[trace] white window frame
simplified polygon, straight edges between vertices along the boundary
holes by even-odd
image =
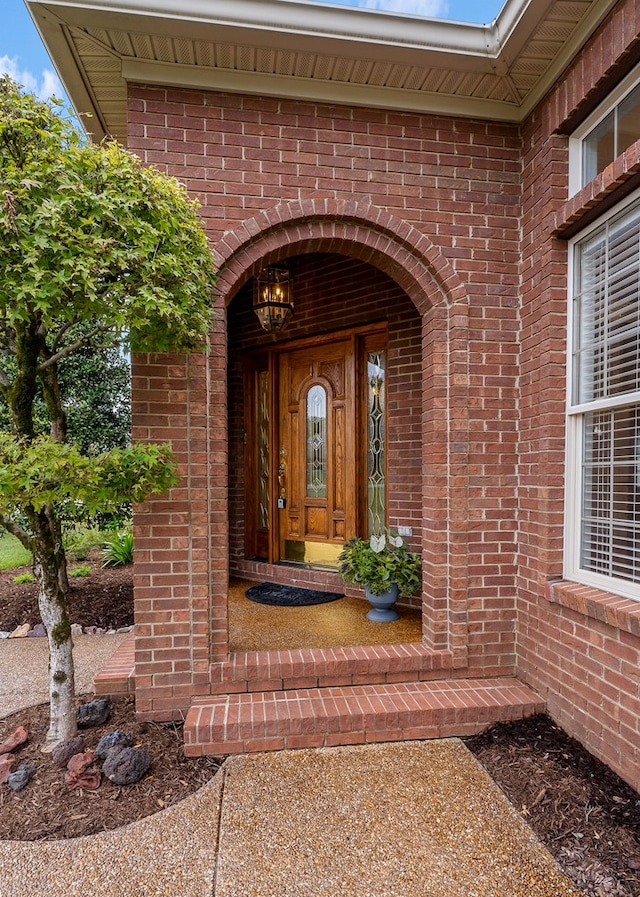
[[[583,182],[583,143],[585,139],[624,99],[640,82],[640,65],[638,65],[625,77],[607,97],[584,121],[569,138],[569,189],[568,194],[570,198],[586,186]]]
[[[625,211],[640,206],[640,189],[601,217],[569,242],[568,269],[568,326],[566,379],[566,412],[567,416],[565,472],[564,565],[563,575],[565,579],[597,588],[618,595],[640,601],[640,583],[598,573],[581,567],[580,562],[582,547],[582,475],[584,442],[583,437],[584,419],[587,413],[605,409],[613,409],[633,405],[640,405],[640,390],[584,403],[573,403],[574,351],[575,324],[574,317],[574,304],[577,274],[576,265],[577,245],[612,219]]]

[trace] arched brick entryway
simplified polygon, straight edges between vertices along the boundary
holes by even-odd
[[[226,233],[217,245],[218,281],[216,293],[220,312],[259,269],[294,255],[322,252],[337,253],[369,263],[393,279],[414,304],[422,319],[423,540],[424,578],[423,611],[425,644],[434,650],[450,651],[455,665],[463,665],[466,658],[467,506],[468,437],[467,432],[468,389],[467,292],[446,258],[420,230],[381,209],[364,203],[313,200],[282,204],[260,214]],[[224,647],[222,597],[220,592],[215,617],[219,626],[212,655],[217,656],[215,644]],[[222,564],[228,543],[223,533],[213,534]],[[213,349],[222,362],[222,326],[216,326]]]

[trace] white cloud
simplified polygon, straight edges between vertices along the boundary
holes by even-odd
[[[55,72],[49,69],[43,69],[39,76],[29,71],[19,69],[17,57],[10,57],[4,54],[0,59],[0,74],[8,74],[13,80],[22,85],[27,92],[33,94],[43,101],[54,96],[61,98],[65,95],[61,83]]]
[[[448,10],[448,0],[353,0],[350,4],[358,7],[382,10],[417,15],[425,17],[444,17]]]

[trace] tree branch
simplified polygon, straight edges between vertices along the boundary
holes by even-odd
[[[81,338],[48,357],[38,365],[38,372],[44,371],[64,358],[86,345],[90,344],[92,339],[102,333],[107,333],[113,330],[113,326],[104,325],[95,329]],[[112,345],[104,346],[104,348],[114,348],[118,343]]]
[[[79,323],[80,319],[76,316],[73,320],[66,322],[60,329],[55,336],[53,340],[51,350],[51,354],[55,354],[58,350],[59,345],[63,336],[70,328]]]
[[[4,527],[9,532],[16,537],[27,550],[32,551],[32,539],[28,532],[7,515],[2,515],[0,518],[0,525]]]

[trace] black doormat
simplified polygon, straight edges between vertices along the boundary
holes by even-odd
[[[263,582],[249,588],[246,592],[246,597],[255,602],[260,604],[278,606],[306,606],[331,602],[343,598],[342,594],[295,587],[267,582]]]

